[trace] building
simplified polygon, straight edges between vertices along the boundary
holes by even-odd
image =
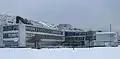
[[[59,29],[63,31],[65,36],[65,40],[63,44],[64,47],[67,48],[81,48],[92,47],[94,44],[93,40],[95,40],[95,32],[91,31],[85,31],[82,29],[72,28],[72,26],[68,24],[60,24],[58,27]]]
[[[78,32],[68,31],[70,32],[66,31],[65,32],[65,37],[64,46],[68,48],[81,48],[96,47],[117,47],[119,43],[119,39],[117,33],[115,32],[102,32],[92,31],[82,32]]]
[[[99,47],[117,47],[118,45],[118,36],[116,32],[96,32],[96,40],[94,40],[94,46]]]
[[[70,32],[66,31],[65,34],[65,39],[64,46],[69,47],[79,48],[83,48],[92,47],[94,44],[93,39],[94,41],[96,37],[94,32],[71,32],[73,31]]]
[[[118,36],[117,33],[113,32],[109,32],[95,31],[84,31],[83,29],[73,28],[72,25],[68,24],[59,24],[57,27],[57,25],[46,23],[48,22],[38,21],[28,20],[28,19],[20,17],[21,16],[17,16],[1,15],[0,13],[0,47],[26,47],[31,48],[35,47],[35,43],[29,41],[32,39],[35,40],[37,39],[38,43],[38,47],[43,48],[61,48],[59,47],[64,48],[79,48],[102,47],[117,47],[119,42],[120,42],[120,40],[118,40]]]
[[[62,32],[63,31],[59,31],[56,26],[54,26],[45,22],[39,21],[40,22],[25,19],[19,16],[14,16],[14,17],[6,15],[0,15],[1,19],[0,18],[1,23],[0,28],[0,46],[3,47],[34,47],[34,43],[29,42],[27,41],[33,37],[35,37],[36,34],[40,36],[40,40],[41,40],[39,43],[40,47],[45,48],[54,48],[60,46],[57,44],[64,41],[63,35],[64,36]]]
[[[118,42],[118,45],[120,45],[120,34],[117,33],[118,37],[117,35]]]
[[[116,32],[104,32],[99,30],[97,31],[85,31],[81,29],[72,28],[72,26],[68,24],[61,24],[57,27],[61,29],[59,30],[62,30],[64,32],[65,36],[65,40],[63,44],[64,47],[67,48],[79,48],[94,47],[108,47],[106,46],[114,47],[118,46],[118,45],[120,41]]]
[[[68,24],[59,24],[58,27],[59,30],[64,30],[62,31],[67,30],[71,30],[72,29],[72,25]]]

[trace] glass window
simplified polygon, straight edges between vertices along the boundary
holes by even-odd
[[[18,46],[18,42],[10,41],[3,41],[3,43],[4,43],[6,47],[14,47]]]
[[[18,30],[18,25],[13,25],[9,26],[5,26],[3,27],[3,31],[9,31],[14,30]]]
[[[3,38],[17,38],[18,37],[18,33],[4,33],[3,36]]]
[[[63,34],[62,31],[53,30],[49,29],[41,28],[36,27],[26,26],[26,30],[28,31],[41,32],[45,33],[58,34]]]

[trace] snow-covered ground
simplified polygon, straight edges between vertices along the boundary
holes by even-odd
[[[43,49],[39,50],[35,49],[31,49],[27,48],[29,49],[23,48],[0,48],[0,59],[120,59],[120,47],[114,47],[110,48],[112,47],[109,47],[105,48],[89,48],[91,49],[87,48],[81,48],[73,50],[74,49],[66,49],[68,48],[62,49],[64,48],[56,49]]]

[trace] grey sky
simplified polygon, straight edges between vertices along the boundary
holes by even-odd
[[[95,29],[100,29],[107,30],[109,29],[109,25],[111,22],[112,26],[112,30],[115,31],[119,31],[120,33],[119,29],[120,31],[120,22],[119,24],[120,20],[119,21],[120,17],[120,6],[119,8],[120,4],[120,0],[0,0],[0,13],[4,13],[10,15],[19,15],[23,17],[25,17],[32,20],[37,20],[46,21],[50,23],[56,24],[61,23],[66,23],[71,24],[75,27],[80,28],[85,28],[90,29],[88,28]]]

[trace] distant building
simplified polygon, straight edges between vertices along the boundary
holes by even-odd
[[[75,48],[81,48],[92,47],[94,44],[93,40],[95,40],[95,37],[94,32],[74,32],[70,31],[72,32],[65,31],[65,39],[64,46],[70,48],[74,47]]]
[[[117,35],[118,45],[120,45],[120,34],[118,32]]]
[[[94,40],[94,46],[101,47],[114,47],[118,46],[118,42],[117,33],[115,32],[96,32],[96,40]]]
[[[93,40],[95,40],[95,32],[91,31],[85,31],[82,29],[74,28],[69,24],[60,24],[58,27],[58,29],[62,30],[64,33],[65,37],[65,41],[63,42],[63,46],[66,48],[79,48],[92,47],[94,45]]]
[[[68,24],[59,24],[58,27],[59,30],[68,30],[72,29],[72,25]]]
[[[87,32],[83,31],[84,32],[81,31],[77,32],[79,31],[74,32],[76,31],[65,31],[65,38],[64,47],[70,48],[74,48],[72,47],[76,48],[80,48],[95,47],[117,47],[119,43],[118,37],[116,32],[105,32],[99,31],[101,32],[97,31],[85,31]]]
[[[85,31],[83,29],[73,28],[72,25],[68,24],[59,24],[58,27],[59,30],[66,31],[74,31],[72,32],[79,31],[77,32]]]

